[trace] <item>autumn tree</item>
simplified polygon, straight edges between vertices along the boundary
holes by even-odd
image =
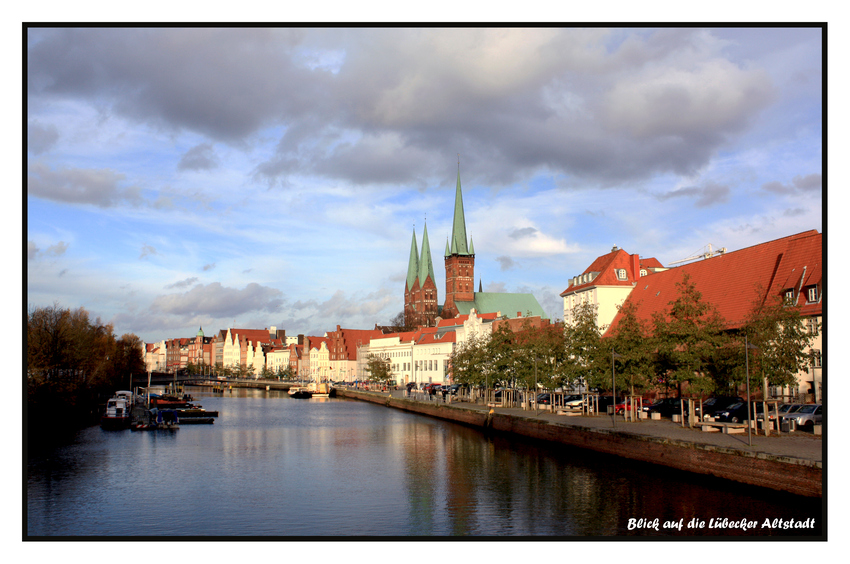
[[[453,382],[460,384],[465,384],[473,386],[485,385],[493,380],[489,378],[490,366],[488,360],[488,349],[489,335],[482,335],[474,334],[456,345],[450,357],[450,362]]]

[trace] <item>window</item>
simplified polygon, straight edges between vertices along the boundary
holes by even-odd
[[[647,274],[647,270],[645,269],[640,269],[640,275],[641,277],[645,277]]]
[[[620,280],[626,280],[627,278],[626,270],[624,269],[617,269],[617,278]]]
[[[793,303],[794,299],[794,289],[790,289],[785,291],[785,299],[787,303]]]
[[[808,288],[807,295],[808,302],[813,303],[811,302],[816,302],[818,298],[818,293],[816,285]]]
[[[813,368],[822,368],[822,358],[821,351],[817,349],[812,349],[812,364]]]
[[[809,318],[806,320],[808,331],[811,335],[818,335],[819,330],[818,329],[818,323],[817,318]]]

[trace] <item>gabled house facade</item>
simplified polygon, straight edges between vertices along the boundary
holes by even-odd
[[[567,289],[559,295],[563,298],[564,318],[565,324],[569,325],[574,322],[573,312],[575,308],[584,303],[590,303],[597,306],[597,324],[602,332],[607,330],[621,306],[643,276],[666,270],[656,258],[641,259],[638,254],[630,254],[615,246],[610,253],[600,256],[581,274],[572,278]]]

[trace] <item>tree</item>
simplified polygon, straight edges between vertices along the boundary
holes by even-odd
[[[487,364],[487,344],[489,340],[489,335],[480,335],[474,334],[456,345],[450,357],[450,361],[453,382],[473,386],[486,385],[489,366]]]
[[[607,344],[621,357],[616,362],[615,373],[619,390],[622,385],[628,386],[631,394],[635,394],[635,388],[642,389],[651,385],[654,374],[655,343],[649,336],[647,328],[644,323],[637,315],[638,304],[632,301],[628,301],[620,307],[620,319]]]
[[[676,285],[679,291],[677,298],[669,303],[670,310],[653,315],[653,321],[657,345],[656,372],[662,375],[665,386],[676,386],[680,396],[683,384],[687,383],[691,392],[703,393],[714,389],[714,380],[708,370],[716,366],[715,357],[728,339],[724,331],[725,322],[713,305],[703,301],[701,293],[697,290],[689,275],[685,273],[681,282]]]
[[[564,338],[566,358],[561,375],[561,385],[572,386],[584,384],[594,388],[609,389],[610,379],[607,378],[606,363],[606,356],[601,346],[601,335],[597,323],[597,314],[598,306],[589,302],[584,302],[573,308],[572,323],[566,325]]]
[[[30,429],[50,428],[58,422],[62,424],[82,422],[97,414],[98,404],[103,402],[117,390],[128,388],[131,374],[144,374],[143,345],[139,338],[131,334],[126,334],[116,340],[111,324],[103,324],[99,318],[92,322],[87,311],[83,308],[72,310],[54,305],[46,307],[31,307],[28,312],[27,327],[27,405],[28,425]]]
[[[780,296],[768,296],[764,288],[759,288],[743,329],[747,336],[747,341],[757,347],[750,356],[750,371],[767,377],[769,385],[778,386],[795,386],[797,382],[796,374],[807,367],[811,360],[811,353],[807,351],[815,336],[808,332],[798,306],[789,304]]]
[[[367,363],[367,370],[369,374],[369,380],[374,382],[387,383],[392,379],[391,360],[370,353]]]
[[[403,311],[397,314],[397,315],[390,319],[388,326],[391,332],[406,332],[415,330],[416,328],[412,323],[408,323],[406,319]]]

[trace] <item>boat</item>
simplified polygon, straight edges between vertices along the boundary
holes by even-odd
[[[149,395],[149,405],[164,409],[169,408],[175,408],[188,407],[193,398],[185,393],[181,398],[173,395],[159,394],[152,394]]]
[[[155,407],[149,410],[147,409],[134,409],[132,426],[130,428],[133,430],[175,430],[179,428],[180,421],[176,411],[169,409],[159,409]]]
[[[331,392],[332,388],[329,384],[325,383],[311,383],[308,388],[311,393],[311,397],[320,398],[325,398],[330,397]]]
[[[289,396],[296,399],[308,399],[314,396],[312,392],[308,387],[297,386],[299,387],[291,387],[288,391]]]
[[[114,396],[107,401],[106,409],[104,414],[101,419],[101,427],[105,429],[125,429],[129,427],[131,422],[131,411],[133,404],[133,393],[129,391],[117,391]]]

